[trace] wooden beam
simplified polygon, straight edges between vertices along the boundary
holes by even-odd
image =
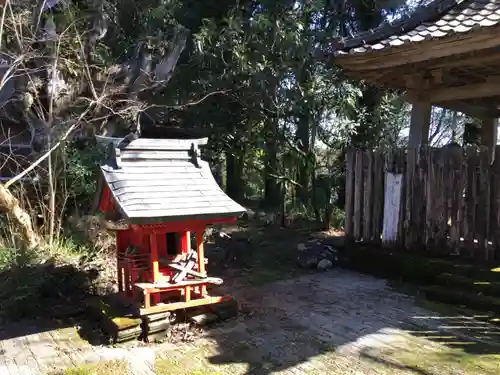
[[[430,91],[426,96],[432,103],[441,102],[473,99],[487,98],[488,97],[500,96],[500,76],[491,76],[487,81],[482,83],[465,85],[461,86],[437,89]]]
[[[439,107],[456,111],[463,113],[472,117],[481,118],[491,117],[492,118],[500,118],[500,110],[497,108],[490,107],[483,105],[478,105],[465,103],[458,101],[452,101],[450,102],[441,102],[433,103],[433,105],[439,106]]]
[[[399,66],[424,62],[469,53],[477,53],[480,51],[500,47],[500,41],[498,37],[498,27],[491,27],[480,30],[463,34],[458,37],[454,35],[423,42],[410,44],[397,47],[387,47],[382,50],[355,54],[338,55],[334,59],[336,63],[348,71],[352,71],[393,68]]]
[[[475,52],[467,56],[459,58],[447,59],[431,64],[431,68],[450,68],[471,67],[481,65],[487,65],[491,64],[500,63],[500,50],[496,49],[492,52],[487,54],[483,54]]]
[[[500,65],[500,46],[499,48],[485,56],[478,52],[462,57],[458,56],[446,57],[436,61],[425,61],[418,64],[413,64],[410,66],[403,66],[396,70],[394,68],[386,69],[375,68],[371,65],[365,70],[350,70],[348,66],[345,67],[346,71],[349,71],[349,75],[354,78],[364,79],[372,82],[376,82],[387,76],[392,76],[403,77],[405,82],[407,81],[409,76],[422,77],[422,72],[429,71],[434,78],[436,83],[442,80],[441,73],[443,69],[447,70],[453,68],[467,68],[476,66],[495,65]]]

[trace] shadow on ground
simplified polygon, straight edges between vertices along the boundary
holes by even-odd
[[[85,270],[74,265],[58,265],[54,263],[20,266],[3,270],[0,274],[0,319],[4,323],[0,325],[0,340],[32,335],[70,327],[77,327],[82,336],[96,344],[102,344],[102,337],[96,333],[95,327],[86,316],[86,301],[93,291],[95,283],[98,277],[98,270],[94,268]]]
[[[434,313],[415,302],[414,298],[391,288],[386,281],[346,270],[338,267],[330,271],[304,270],[297,267],[297,244],[313,241],[334,247],[337,241],[302,224],[297,227],[284,229],[274,226],[257,226],[227,231],[232,238],[206,245],[210,274],[225,278],[224,291],[234,295],[241,305],[240,317],[205,330],[203,339],[165,351],[164,374],[254,374],[265,375],[283,371],[313,374],[343,374],[348,373],[381,374],[452,374],[470,367],[475,370],[470,374],[498,374],[498,361],[500,328],[491,324],[492,316],[458,312],[453,307]],[[42,265],[34,268],[8,271],[2,275],[2,296],[18,296],[19,300],[7,301],[4,297],[0,299],[2,311],[20,319],[39,317],[35,324],[14,323],[0,331],[0,340],[70,326],[84,326],[87,317],[78,312],[95,276],[95,271],[83,272],[69,266]],[[90,343],[100,344],[99,335],[89,335]],[[91,323],[83,332],[93,332]],[[492,357],[497,368],[491,368]]]
[[[492,323],[494,317],[487,314],[462,313],[452,307],[448,306],[435,313],[416,302],[414,298],[394,290],[383,280],[337,268],[329,272],[299,270],[296,265],[297,244],[308,241],[321,241],[334,247],[337,240],[308,230],[272,228],[268,227],[259,229],[251,228],[232,234],[235,249],[246,262],[231,268],[232,277],[228,290],[233,290],[242,307],[243,318],[225,328],[215,328],[209,334],[210,339],[217,343],[217,354],[208,357],[209,369],[234,365],[242,367],[239,373],[264,375],[295,368],[307,373],[326,371],[339,374],[354,368],[363,373],[410,373],[426,375],[452,373],[472,366],[477,374],[494,374],[499,368],[490,369],[491,361],[498,363],[500,351],[500,328]],[[428,361],[422,361],[421,356],[428,357]]]

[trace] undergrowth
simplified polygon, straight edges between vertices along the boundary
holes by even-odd
[[[107,291],[112,284],[115,262],[110,261],[114,241],[112,236],[100,227],[97,219],[89,214],[95,197],[98,167],[99,162],[103,157],[103,149],[94,142],[75,141],[62,147],[52,154],[52,175],[45,164],[40,164],[30,174],[32,184],[17,183],[10,190],[19,201],[20,207],[31,215],[33,227],[41,241],[40,245],[32,249],[26,249],[16,226],[6,215],[0,216],[0,315],[18,318],[46,313],[50,316],[63,305],[71,306],[87,295]]]
[[[109,257],[106,253],[98,251],[87,244],[78,243],[68,237],[60,237],[50,245],[45,244],[35,249],[27,250],[20,247],[4,246],[0,247],[0,316],[11,319],[17,319],[41,317],[61,317],[79,313],[79,309],[84,306],[83,301],[88,295],[108,292],[112,274],[109,269]]]

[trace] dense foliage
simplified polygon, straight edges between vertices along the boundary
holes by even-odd
[[[204,156],[211,161],[216,179],[232,197],[247,204],[256,203],[273,212],[311,214],[327,228],[333,212],[342,210],[344,149],[348,146],[368,148],[404,145],[407,132],[408,108],[400,93],[388,92],[347,79],[331,58],[322,53],[333,38],[349,36],[410,12],[419,3],[400,0],[349,0],[341,2],[326,0],[226,0],[208,3],[190,0],[149,0],[145,2],[107,0],[79,1],[41,1],[34,9],[28,1],[4,2],[3,11],[2,47],[14,67],[6,73],[13,100],[1,110],[8,119],[18,118],[32,131],[32,141],[43,152],[59,139],[74,140],[56,151],[42,167],[49,191],[44,201],[52,217],[58,213],[63,218],[76,210],[80,214],[90,208],[95,188],[95,173],[100,154],[88,141],[96,133],[114,135],[154,124],[205,129],[211,140]],[[430,139],[437,144],[456,138],[465,119],[446,111],[435,109]],[[58,232],[52,222],[49,233]],[[86,147],[75,147],[83,141]]]

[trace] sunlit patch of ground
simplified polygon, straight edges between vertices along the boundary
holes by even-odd
[[[62,370],[52,371],[47,375],[122,375],[127,374],[128,368],[128,363],[125,361],[115,360],[110,361],[102,361],[90,364],[80,366],[76,367],[72,367]]]

